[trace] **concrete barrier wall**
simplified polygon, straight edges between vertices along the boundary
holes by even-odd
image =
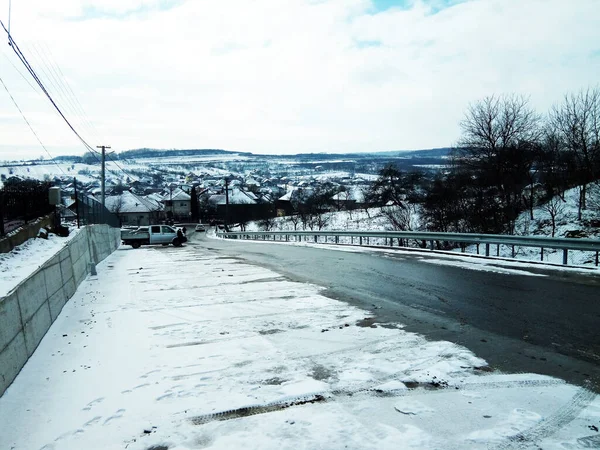
[[[4,393],[35,350],[53,322],[57,318],[66,302],[72,297],[79,285],[89,273],[90,263],[97,264],[113,252],[120,245],[120,230],[104,225],[92,225],[84,228],[60,251],[35,272],[4,297],[0,298],[0,396]]]

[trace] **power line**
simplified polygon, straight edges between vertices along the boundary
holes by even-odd
[[[24,120],[42,147],[50,157],[54,163],[64,175],[67,175],[57,162],[54,159],[54,158],[45,146],[35,131],[12,95],[8,89],[2,78],[0,76],[0,82],[8,94],[15,106],[18,110],[22,116]]]
[[[66,80],[59,66],[51,57],[48,46],[45,51],[44,48],[40,43],[39,49],[37,45],[33,45],[33,49],[40,59],[39,59],[46,68],[47,69],[47,73],[58,88],[58,92],[61,97],[70,107],[71,113],[79,119],[80,125],[87,129],[88,135],[92,135],[96,140],[100,140],[100,138],[96,132],[95,128],[87,118],[85,113],[72,90],[67,85]]]
[[[27,59],[20,49],[18,45],[12,37],[1,20],[0,19],[0,24],[4,30],[8,34],[9,44],[17,56],[25,66],[43,92],[72,131],[88,150],[94,148],[78,133],[70,122],[65,116],[52,97]]]
[[[50,101],[56,110],[71,130],[77,137],[91,154],[102,164],[102,160],[98,157],[98,152],[82,137],[80,133],[76,131],[74,127],[66,117],[44,85],[40,78],[27,59],[19,47],[15,40],[14,40],[2,21],[0,19],[0,24],[8,36],[9,44],[19,59],[21,61],[42,91]],[[120,165],[109,156],[113,163],[127,176],[132,177],[132,175],[128,174]],[[52,84],[56,88],[54,84],[47,73],[42,69]],[[77,99],[73,92],[69,87],[74,98]],[[60,96],[61,94],[57,91]],[[82,105],[78,102],[80,106]],[[49,153],[44,147],[45,150]],[[47,63],[46,66],[48,68]]]
[[[139,182],[139,178],[129,173],[114,160],[109,154],[108,156],[111,161],[127,176],[130,178],[135,179]]]
[[[3,54],[8,62],[12,65],[15,70],[23,79],[32,89],[37,94],[39,95],[39,92],[15,65],[10,59],[7,54],[3,52]]]
[[[102,141],[106,141],[100,134],[94,125],[90,120],[86,112],[70,85],[67,78],[64,75],[59,65],[56,63],[51,50],[47,44],[43,43],[48,51],[50,61],[55,63],[56,68],[60,75],[60,79],[64,81],[67,89],[71,94],[76,104],[83,115],[83,117],[95,132],[97,138],[100,137]]]

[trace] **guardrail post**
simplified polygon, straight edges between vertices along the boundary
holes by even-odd
[[[335,243],[338,244],[339,244],[339,238],[336,234],[335,239]]]
[[[545,260],[544,259],[544,247],[541,247],[541,261]]]
[[[316,234],[314,237],[314,242],[317,243],[318,241],[318,237]]]
[[[488,243],[486,243],[485,250],[485,256],[488,257],[490,256],[490,244]]]
[[[515,258],[515,247],[516,246],[512,245],[512,250],[511,252],[512,258]]]
[[[289,241],[289,235],[286,234],[285,238],[286,236],[286,242]]]
[[[434,249],[434,242],[432,239],[430,242],[430,250],[433,251]]]
[[[479,254],[479,249],[480,245],[478,242],[476,245],[476,250],[478,256]]]
[[[500,244],[497,244],[497,253],[496,257],[497,255],[499,258],[500,254]]]
[[[595,265],[598,266],[599,264],[599,253],[600,252],[596,251],[595,260]]]
[[[359,245],[363,246],[362,245],[362,242],[363,240],[361,235],[359,238]]]
[[[568,249],[563,249],[563,265],[567,265],[568,263]]]

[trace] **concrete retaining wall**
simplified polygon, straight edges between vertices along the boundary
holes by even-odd
[[[90,263],[97,264],[113,252],[120,245],[120,230],[106,225],[92,225],[84,228],[60,251],[35,272],[4,297],[0,298],[0,396],[4,393],[35,350],[53,322],[59,315],[64,305],[73,295],[79,285],[89,273]]]

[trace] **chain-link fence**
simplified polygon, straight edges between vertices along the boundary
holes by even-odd
[[[77,216],[77,226],[96,224],[106,224],[112,227],[119,228],[120,226],[120,220],[116,214],[112,213],[106,208],[95,198],[81,193],[76,193],[76,199],[75,212]]]
[[[49,204],[49,189],[52,185],[49,183],[35,183],[22,183],[12,186],[6,186],[0,190],[0,237],[8,233],[30,221],[46,215],[54,211],[55,206]]]

